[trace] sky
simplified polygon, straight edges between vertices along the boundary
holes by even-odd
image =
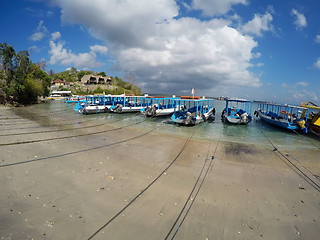
[[[46,71],[60,72],[72,67],[82,70],[104,71],[108,76],[116,76],[132,81],[140,87],[144,93],[159,94],[191,95],[191,89],[195,88],[195,95],[212,97],[225,96],[243,98],[251,100],[272,101],[278,103],[299,104],[303,101],[311,101],[320,105],[320,0],[293,0],[289,1],[267,0],[129,0],[2,0],[0,11],[0,43],[10,44],[16,51],[29,50],[32,62],[46,61]]]

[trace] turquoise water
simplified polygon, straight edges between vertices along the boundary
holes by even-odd
[[[272,146],[267,139],[268,138],[274,145],[284,147],[296,149],[303,148],[320,148],[320,143],[319,138],[309,135],[299,135],[293,132],[288,131],[276,128],[263,122],[258,118],[254,117],[253,121],[247,125],[231,125],[222,123],[220,118],[222,110],[225,108],[225,101],[219,101],[215,100],[214,103],[216,110],[216,117],[214,122],[204,122],[192,127],[179,126],[168,122],[171,118],[146,118],[138,113],[117,114],[111,113],[104,113],[89,115],[81,115],[73,110],[74,104],[68,104],[62,101],[54,101],[42,104],[34,105],[25,109],[25,112],[35,112],[41,115],[53,116],[67,122],[76,124],[80,121],[89,121],[105,123],[111,123],[116,126],[128,126],[143,130],[149,130],[158,127],[158,131],[166,134],[170,134],[188,137],[194,133],[194,138],[209,140],[219,140],[229,142],[233,142],[266,146]],[[252,114],[257,109],[257,105],[253,103]],[[139,123],[135,125],[131,124]]]

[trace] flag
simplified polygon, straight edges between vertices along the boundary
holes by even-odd
[[[191,94],[194,95],[194,91],[195,92],[194,88],[192,88]]]

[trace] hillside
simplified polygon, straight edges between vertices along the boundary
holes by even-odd
[[[87,71],[83,70],[79,71],[74,68],[72,68],[66,71],[58,73],[54,73],[50,70],[50,75],[51,81],[58,79],[62,80],[65,84],[62,86],[51,86],[51,90],[71,90],[74,95],[82,95],[102,93],[109,94],[120,94],[124,93],[128,94],[141,95],[142,93],[141,89],[134,84],[129,82],[130,81],[125,81],[118,77],[109,77],[111,80],[109,84],[84,84],[80,82],[84,75],[89,75],[107,77],[106,72],[99,72]]]

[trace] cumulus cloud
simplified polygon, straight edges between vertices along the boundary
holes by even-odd
[[[320,56],[315,63],[313,65],[314,67],[320,70]]]
[[[300,30],[305,27],[307,26],[307,21],[304,15],[296,10],[297,9],[292,9],[291,11],[291,15],[295,17],[294,24],[295,26],[296,24],[296,29]]]
[[[60,32],[55,32],[51,34],[51,40],[53,40],[53,41],[60,38],[61,36]]]
[[[115,0],[93,0],[89,2],[84,0],[54,0],[62,9],[62,22],[72,24],[77,23],[83,25],[93,36],[106,42],[108,47],[108,53],[116,59],[117,69],[134,75],[137,82],[145,91],[170,92],[189,91],[193,87],[203,91],[210,91],[219,86],[224,86],[228,85],[257,87],[261,86],[260,79],[248,70],[253,66],[250,62],[255,56],[253,52],[258,43],[250,36],[243,34],[238,30],[229,26],[230,22],[221,18],[204,21],[194,18],[187,17],[175,19],[179,12],[179,8],[174,0],[142,0],[138,1],[132,0],[121,1]],[[50,41],[51,49],[56,50],[58,54],[52,53],[52,62],[57,62],[56,58],[60,56],[72,56],[72,52],[64,48],[61,42]],[[95,46],[89,53],[103,52],[104,48],[99,49]],[[226,1],[230,4],[245,3],[245,1]],[[219,1],[214,1],[215,5]],[[91,12],[96,14],[87,14]]]
[[[49,54],[50,57],[49,64],[60,64],[66,66],[75,66],[76,68],[83,69],[99,67],[105,65],[97,60],[97,53],[105,54],[107,51],[107,47],[99,45],[90,46],[90,51],[86,53],[82,53],[76,54],[71,51],[64,48],[64,42],[60,41],[54,41],[61,37],[60,32],[52,33],[52,38],[49,43],[50,47]]]
[[[33,41],[39,41],[41,40],[47,35],[48,31],[46,27],[44,25],[43,19],[42,21],[41,19],[38,25],[36,30],[38,30],[30,36],[29,39]]]
[[[315,39],[315,42],[320,44],[320,35],[317,35]]]
[[[192,3],[192,7],[199,10],[203,11],[204,15],[208,16],[212,16],[221,15],[226,13],[231,10],[231,9],[233,5],[241,4],[246,5],[248,4],[247,0],[193,0]]]
[[[254,15],[253,19],[248,22],[241,27],[240,28],[241,32],[246,33],[250,33],[258,36],[262,36],[262,32],[265,31],[273,31],[273,26],[271,23],[273,19],[271,13],[267,12],[263,15],[257,14]]]

